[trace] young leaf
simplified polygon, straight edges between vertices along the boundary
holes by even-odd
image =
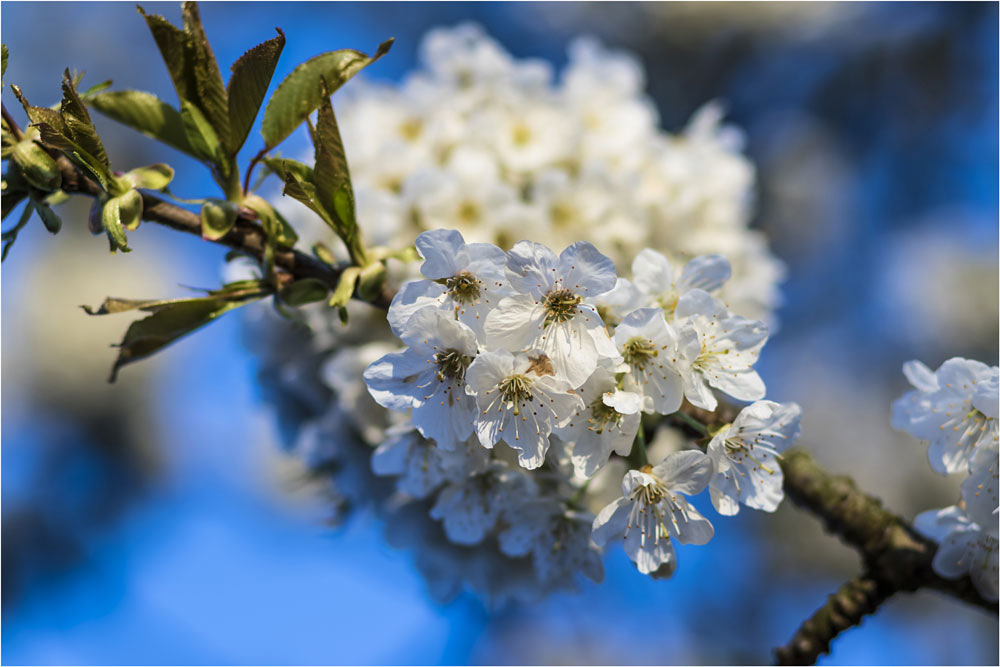
[[[313,169],[305,164],[291,159],[276,157],[268,157],[263,160],[264,164],[284,181],[286,181],[286,173],[293,173],[297,180],[311,182],[313,178]]]
[[[102,222],[110,243],[111,251],[115,252],[120,249],[124,252],[131,252],[127,245],[127,238],[124,231],[124,225],[126,221],[131,222],[135,215],[134,201],[125,199],[125,195],[118,197],[111,197],[104,205],[102,211]],[[124,203],[125,211],[121,210]],[[141,197],[139,203],[141,208]]]
[[[281,30],[277,28],[278,36],[262,43],[244,53],[231,67],[232,74],[227,87],[227,91],[230,131],[230,141],[227,148],[229,155],[235,156],[243,145],[250,131],[271,80],[277,63],[285,43],[285,37]]]
[[[161,163],[157,163],[149,166],[136,168],[125,173],[123,178],[131,184],[135,188],[141,188],[155,190],[163,190],[172,180],[174,176],[174,170],[168,165]]]
[[[88,101],[96,109],[105,115],[142,133],[185,153],[197,157],[186,135],[183,118],[179,112],[150,93],[133,90],[99,93]]]
[[[347,49],[320,54],[300,65],[281,82],[266,107],[262,125],[262,132],[268,150],[276,146],[293,132],[324,99],[323,80],[327,85],[327,94],[331,94],[353,76],[388,52],[392,44],[391,38],[380,45],[372,58],[358,51]]]
[[[297,234],[287,220],[276,211],[267,201],[255,194],[248,194],[242,203],[256,214],[269,238],[274,240],[279,245],[285,247],[292,247],[298,239]]]
[[[329,288],[322,282],[316,279],[306,278],[295,282],[279,290],[278,297],[282,302],[290,306],[299,306],[319,301],[324,300],[329,292]]]
[[[2,78],[5,74],[7,68],[8,60],[8,47],[4,44],[0,46],[0,87],[2,87]]]
[[[218,163],[221,148],[221,144],[215,130],[195,104],[186,100],[181,100],[181,114],[184,130],[192,150],[192,154],[203,161]]]
[[[160,15],[147,15],[142,6],[137,6],[138,11],[144,18],[160,51],[174,85],[179,100],[195,100],[197,96],[197,88],[191,63],[191,48],[187,35]]]
[[[203,204],[200,213],[202,225],[202,235],[205,239],[214,241],[224,237],[234,225],[237,217],[237,209],[231,202],[215,199],[210,199]]]
[[[198,105],[220,139],[222,146],[228,146],[230,133],[229,114],[226,90],[214,54],[211,49],[200,18],[197,3],[191,1],[182,3],[182,13],[186,32],[191,46],[192,66],[198,94]]]
[[[60,170],[52,157],[34,141],[30,139],[23,139],[14,146],[10,156],[20,169],[25,180],[34,187],[43,191],[48,192],[58,189],[62,180]]]
[[[343,145],[331,103],[328,97],[324,97],[319,108],[314,134],[315,154],[315,167],[312,181],[316,189],[316,194],[321,204],[328,212],[335,213],[341,228],[338,233],[343,237],[352,235],[354,226],[353,213],[345,218],[335,204],[336,195],[339,190],[346,189],[348,195],[352,194],[349,171]],[[343,203],[339,208],[344,208]]]
[[[96,310],[83,306],[89,314],[100,315],[138,309],[153,313],[148,317],[132,322],[119,345],[119,352],[108,381],[114,382],[121,367],[152,355],[184,336],[197,330],[230,310],[268,295],[272,291],[257,281],[247,281],[243,283],[227,285],[223,289],[210,292],[208,296],[186,299],[158,300],[141,301],[109,298]]]
[[[46,228],[50,233],[55,234],[60,231],[62,223],[60,218],[55,213],[46,203],[39,201],[35,201],[34,206],[35,210]]]
[[[60,112],[73,141],[88,154],[94,157],[105,170],[109,170],[109,162],[103,145],[93,124],[86,107],[76,90],[73,84],[68,70],[65,71],[62,85],[63,95]]]

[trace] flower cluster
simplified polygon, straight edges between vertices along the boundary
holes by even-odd
[[[451,542],[472,546],[495,534],[501,551],[510,556],[531,555],[542,587],[571,578],[575,569],[599,576],[596,548],[619,536],[641,572],[665,574],[675,566],[672,542],[704,544],[713,536],[713,526],[684,497],[711,487],[711,500],[721,514],[735,514],[740,504],[773,512],[782,498],[780,469],[775,459],[798,432],[799,408],[763,400],[765,387],[753,366],[768,335],[764,324],[734,315],[714,296],[730,274],[728,262],[720,256],[700,256],[683,267],[673,267],[664,255],[645,249],[633,263],[633,280],[618,277],[613,262],[587,242],[575,242],[558,255],[544,245],[521,240],[507,253],[488,243],[467,243],[457,230],[423,232],[416,240],[425,279],[408,282],[394,299],[387,318],[406,349],[384,355],[366,368],[364,378],[372,397],[382,406],[410,416],[376,452],[372,463],[377,474],[397,476],[398,491],[418,499],[437,495],[429,515],[441,521]],[[695,449],[671,453],[655,466],[641,463],[623,477],[622,496],[588,519],[586,485],[614,455],[635,463],[646,461],[645,446],[633,454],[643,415],[671,415],[685,402],[709,412],[718,406],[713,388],[741,401],[755,401],[707,442],[708,455]]]
[[[733,126],[723,125],[720,105],[709,104],[696,113],[682,133],[672,134],[659,130],[656,106],[645,93],[643,66],[631,55],[607,50],[591,39],[578,39],[569,46],[567,67],[557,77],[547,61],[515,58],[474,23],[429,31],[419,50],[421,66],[396,85],[357,80],[338,93],[337,112],[350,165],[359,219],[365,221],[365,234],[372,243],[393,247],[410,244],[421,231],[440,228],[460,229],[468,241],[493,243],[506,250],[525,237],[558,249],[583,239],[597,245],[619,265],[627,266],[642,248],[657,249],[678,265],[698,255],[718,253],[729,258],[733,275],[718,295],[737,313],[770,323],[784,267],[768,250],[764,235],[748,228],[752,213],[755,172],[741,151],[743,136]],[[330,241],[317,224],[315,240]]]
[[[931,467],[940,474],[968,474],[961,486],[961,498],[958,504],[947,508],[925,512],[916,518],[915,525],[917,529],[940,544],[933,563],[936,573],[947,578],[956,578],[968,574],[979,592],[985,599],[998,600],[998,556],[1000,549],[998,534],[998,472],[1000,468],[1000,435],[998,431],[998,381],[1000,369],[972,360],[952,357],[934,372],[917,360],[904,363],[903,372],[914,388],[893,404],[893,426],[929,443],[928,454]]]
[[[389,314],[352,301],[347,327],[327,308],[302,309],[312,334],[280,343],[262,338],[257,346],[264,382],[295,455],[312,471],[323,471],[339,508],[369,506],[385,517],[391,543],[413,549],[434,593],[446,598],[464,586],[489,599],[533,597],[571,586],[576,573],[601,578],[600,543],[616,531],[636,560],[673,554],[670,541],[700,541],[685,526],[698,512],[685,503],[673,533],[607,522],[594,533],[594,518],[615,497],[664,509],[707,486],[720,513],[733,514],[740,504],[771,511],[781,498],[781,472],[774,460],[797,432],[798,408],[761,401],[765,389],[753,367],[772,321],[782,266],[770,253],[761,232],[750,230],[754,169],[742,154],[740,132],[721,123],[720,107],[708,104],[677,135],[660,131],[639,61],[582,39],[570,47],[568,65],[557,78],[545,62],[515,59],[476,26],[431,31],[420,48],[422,66],[397,85],[354,81],[338,94],[337,111],[366,243],[397,248],[414,243],[424,259],[419,281],[415,264],[389,263],[389,281],[398,293]],[[652,444],[654,416],[671,414],[683,404],[715,410],[717,390],[754,404],[712,439],[698,465],[682,467],[696,478],[712,471],[705,485],[673,479],[662,466],[674,455],[650,446],[651,469],[633,447],[643,419]],[[306,247],[317,240],[338,251],[327,227],[287,200],[283,209]],[[658,434],[679,433],[676,423],[660,421]],[[652,486],[646,494],[633,481],[638,474]],[[620,279],[614,265],[633,269]],[[279,335],[263,324],[256,332]],[[568,249],[558,256],[544,246]]]

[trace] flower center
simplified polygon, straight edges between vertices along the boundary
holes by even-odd
[[[465,304],[473,302],[479,299],[480,295],[480,281],[473,275],[467,271],[460,271],[459,273],[445,280],[445,284],[450,296],[455,302]]]
[[[643,485],[637,488],[633,493],[632,500],[635,501],[637,500],[646,505],[656,505],[667,497],[667,489],[661,482],[657,481],[656,483],[649,485]]]
[[[466,355],[455,349],[448,349],[434,354],[434,360],[437,367],[437,376],[440,381],[447,379],[455,380],[459,382],[464,382],[465,374],[466,370],[472,361],[471,357]]]
[[[573,318],[576,312],[578,304],[582,303],[582,298],[568,289],[554,289],[547,294],[543,305],[546,313],[545,324],[547,326],[552,324],[565,322]]]
[[[654,357],[658,356],[658,351],[651,340],[647,338],[637,336],[631,338],[624,344],[623,353],[624,360],[628,365],[641,371],[650,363]]]
[[[602,397],[599,397],[590,404],[591,415],[588,419],[588,430],[601,434],[605,428],[610,423],[617,425],[622,421],[623,416],[612,407],[607,405],[603,402]]]
[[[532,394],[530,388],[533,380],[521,374],[517,374],[506,378],[499,383],[498,388],[502,399],[506,402],[515,404],[515,414],[517,414],[517,404],[531,400]]]

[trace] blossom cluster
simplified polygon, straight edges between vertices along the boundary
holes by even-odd
[[[567,66],[557,78],[548,63],[514,58],[475,25],[430,31],[420,48],[421,67],[396,85],[356,80],[337,94],[337,111],[366,244],[398,249],[418,236],[424,259],[422,281],[414,263],[389,262],[389,281],[399,294],[389,314],[352,301],[347,326],[327,307],[302,309],[310,336],[262,324],[254,328],[262,378],[292,451],[311,471],[323,471],[338,507],[369,506],[386,518],[389,542],[412,549],[434,592],[445,598],[464,586],[489,599],[532,597],[572,585],[575,573],[601,578],[600,547],[612,530],[662,552],[651,559],[670,558],[669,527],[631,525],[612,512],[602,531],[593,531],[594,517],[618,497],[666,508],[697,487],[664,469],[667,442],[680,439],[677,423],[661,422],[653,433],[651,418],[676,411],[682,402],[712,410],[717,390],[755,403],[712,439],[700,464],[681,468],[707,483],[714,505],[726,515],[744,505],[771,511],[781,499],[781,472],[775,459],[797,430],[798,407],[761,401],[765,388],[752,368],[771,324],[783,268],[759,231],[749,229],[755,169],[741,152],[742,135],[723,122],[719,105],[707,104],[678,135],[661,131],[639,61],[583,38],[570,46]],[[281,209],[293,223],[305,248],[318,240],[339,251],[326,226],[286,199]],[[654,468],[645,468],[633,446],[645,414]],[[695,517],[683,504],[677,525]],[[618,278],[614,265],[632,268],[632,275]],[[524,238],[567,251],[560,256]]]
[[[1000,551],[998,536],[998,472],[1000,468],[1000,451],[998,383],[1000,368],[972,360],[955,357],[946,361],[934,372],[918,360],[905,363],[902,371],[914,388],[894,403],[892,418],[894,427],[928,443],[928,459],[933,470],[941,474],[968,474],[961,486],[961,499],[956,505],[923,513],[916,518],[915,528],[940,544],[933,562],[934,570],[943,577],[956,578],[968,574],[976,588],[985,599],[998,600],[998,555]]]
[[[430,30],[419,48],[421,66],[397,84],[358,79],[338,93],[337,114],[350,164],[359,218],[371,243],[392,247],[410,244],[419,232],[440,228],[460,229],[468,241],[493,243],[506,250],[525,237],[557,249],[583,239],[596,245],[620,266],[627,266],[643,248],[655,248],[677,264],[703,254],[723,254],[730,262],[733,274],[719,295],[736,313],[771,323],[784,266],[770,253],[763,233],[748,228],[753,211],[755,169],[742,153],[743,137],[735,127],[723,123],[721,105],[712,102],[697,112],[683,130],[675,135],[659,129],[656,107],[644,91],[645,76],[641,63],[629,54],[606,49],[593,39],[581,38],[569,45],[567,66],[557,75],[549,63],[535,59],[516,59],[474,23]],[[315,240],[329,241],[318,225]]]
[[[540,585],[550,585],[550,577],[571,578],[576,569],[595,576],[600,572],[596,549],[619,537],[641,572],[668,574],[675,565],[673,543],[705,544],[714,534],[713,525],[684,498],[710,487],[712,503],[721,514],[736,514],[740,504],[773,512],[782,498],[780,467],[775,459],[798,433],[799,408],[763,400],[766,387],[753,367],[768,334],[764,323],[734,315],[714,295],[729,277],[729,263],[719,255],[697,257],[683,267],[674,267],[664,255],[644,249],[633,262],[633,280],[618,277],[613,262],[588,242],[575,242],[558,255],[542,244],[520,240],[508,253],[489,243],[467,243],[457,230],[432,230],[416,238],[424,279],[408,282],[393,300],[387,320],[407,348],[383,356],[368,366],[363,375],[372,397],[382,406],[409,416],[374,453],[375,473],[398,476],[398,491],[421,499],[437,492],[431,516],[442,521],[447,538],[458,544],[478,544],[494,533],[501,551],[510,556],[532,555]],[[712,412],[719,405],[713,389],[751,404],[707,442],[707,454],[695,449],[673,452],[654,466],[647,464],[644,444],[636,444],[642,415],[671,415],[684,403]],[[585,512],[586,484],[614,455],[636,464],[621,480],[622,495],[592,517]]]

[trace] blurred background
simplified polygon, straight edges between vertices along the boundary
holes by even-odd
[[[717,521],[717,537],[705,548],[682,548],[676,577],[657,583],[638,574],[620,550],[609,551],[606,582],[535,604],[494,610],[467,594],[444,606],[435,602],[409,553],[388,547],[381,522],[363,511],[335,530],[325,523],[332,510],[279,453],[275,420],[261,394],[255,359],[241,342],[241,315],[230,315],[150,361],[126,368],[115,386],[104,382],[129,315],[91,319],[77,307],[111,295],[140,298],[183,294],[180,285],[217,286],[224,252],[208,243],[147,224],[129,237],[134,253],[110,257],[105,241],[85,232],[86,203],[72,200],[61,208],[65,230],[53,238],[36,222],[23,231],[2,268],[2,661],[8,663],[763,663],[859,564],[854,553],[821,532],[818,522],[786,503],[773,517],[750,512]],[[916,357],[934,368],[952,355],[998,363],[998,7],[987,3],[428,4],[204,3],[201,14],[222,69],[280,26],[288,38],[274,81],[314,54],[346,46],[370,52],[384,37],[396,36],[394,50],[366,75],[394,81],[414,67],[418,38],[432,26],[478,21],[516,57],[542,57],[561,67],[569,40],[586,33],[640,57],[664,128],[675,132],[708,99],[724,100],[730,121],[743,128],[758,172],[757,223],[788,267],[779,331],[768,343],[759,366],[774,400],[796,400],[804,407],[803,442],[829,470],[847,473],[905,517],[956,502],[960,480],[935,476],[919,443],[890,429],[889,404],[907,388],[900,364]],[[34,105],[56,102],[63,68],[87,70],[85,85],[112,78],[116,89],[140,88],[174,101],[172,87],[145,25],[129,3],[3,3],[2,38],[11,51],[5,82],[19,84]],[[838,641],[820,664],[996,664],[997,620],[932,592],[898,597]],[[179,172],[171,190],[183,197],[201,196],[212,189],[206,170],[179,154],[97,116],[96,121],[116,167],[129,168],[167,159]],[[150,2],[145,8],[180,22],[179,5]],[[4,104],[20,119],[17,101],[4,89]]]

